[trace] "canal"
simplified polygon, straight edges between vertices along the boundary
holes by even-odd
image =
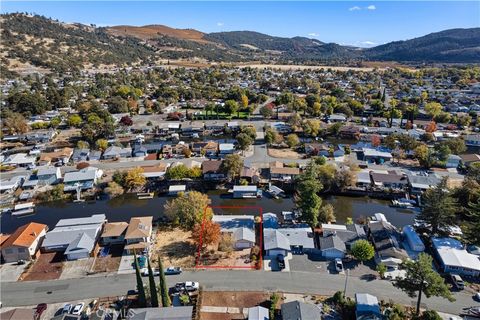
[[[59,219],[84,217],[100,213],[104,213],[110,222],[127,221],[134,216],[152,215],[156,219],[163,215],[163,206],[171,197],[162,196],[147,200],[138,200],[132,195],[125,195],[114,199],[106,200],[99,200],[92,203],[87,202],[81,203],[50,203],[37,206],[35,215],[20,217],[13,217],[8,213],[2,213],[0,229],[1,233],[12,233],[16,228],[29,222],[43,223],[53,228]],[[345,222],[348,217],[352,217],[354,220],[371,216],[375,213],[384,213],[388,220],[398,228],[412,223],[415,215],[409,210],[389,207],[389,201],[373,199],[365,197],[329,196],[324,199],[324,203],[331,203],[334,207],[338,223]],[[263,213],[270,212],[279,214],[283,211],[291,211],[294,206],[294,201],[291,197],[283,199],[272,199],[265,195],[260,199],[234,199],[224,191],[208,191],[212,206],[233,207],[239,206],[260,207]],[[241,214],[248,210],[258,210],[254,208],[248,209],[214,208],[214,212],[224,213]]]

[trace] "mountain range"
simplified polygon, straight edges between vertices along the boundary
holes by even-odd
[[[240,31],[205,33],[192,29],[177,29],[162,25],[132,26],[124,25],[108,27],[100,27],[75,23],[66,23],[40,16],[16,13],[1,15],[2,38],[1,49],[2,72],[30,66],[58,71],[64,71],[92,66],[115,65],[129,65],[137,63],[154,63],[160,59],[181,59],[223,62],[235,62],[258,61],[282,63],[332,63],[362,61],[394,61],[406,63],[480,63],[480,28],[460,29],[451,29],[404,41],[396,41],[370,48],[361,48],[330,43],[304,37],[289,38],[272,36],[252,31]]]

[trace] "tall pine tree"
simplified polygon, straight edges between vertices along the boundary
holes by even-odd
[[[143,285],[143,282],[139,266],[137,257],[135,251],[134,252],[134,259],[136,275],[137,288],[138,292],[138,303],[140,307],[146,307],[146,298],[145,289]]]
[[[158,256],[159,272],[159,277],[160,283],[159,283],[162,302],[162,306],[164,307],[168,307],[172,304],[171,303],[169,295],[168,288],[165,278],[164,270],[162,262],[160,255]]]
[[[154,278],[153,271],[151,267],[150,259],[148,257],[148,265],[149,279],[149,283],[151,302],[151,307],[159,307],[158,293],[157,290]]]

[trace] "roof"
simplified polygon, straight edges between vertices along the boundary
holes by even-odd
[[[370,294],[364,293],[357,293],[355,294],[356,304],[357,302],[356,309],[357,315],[360,314],[365,313],[369,313],[380,314],[380,310],[379,303],[377,297],[374,296]]]
[[[221,170],[221,166],[223,162],[223,160],[207,160],[202,163],[202,170],[203,174],[210,173],[217,173]]]
[[[394,183],[398,183],[407,184],[407,180],[406,176],[392,173],[385,174],[381,173],[373,172],[372,171],[371,176],[374,182],[381,182]]]
[[[329,236],[319,238],[320,245],[320,249],[323,250],[331,249],[333,248],[343,252],[346,252],[346,247],[344,242],[338,236],[334,234],[327,235]]]
[[[290,301],[292,302],[283,303],[281,306],[282,320],[321,320],[321,309],[315,305],[309,304],[303,302],[297,301]]]
[[[314,248],[313,234],[310,228],[284,228],[276,229],[281,233],[288,239],[291,246],[301,246],[304,248]]]
[[[45,175],[55,175],[58,173],[60,173],[60,168],[51,166],[48,166],[44,167],[38,168],[37,175],[37,177]]]
[[[451,238],[432,238],[432,243],[444,265],[445,265],[467,269],[480,271],[480,262],[479,258],[475,255],[468,252],[464,249],[463,244],[459,241],[455,239]]]
[[[12,246],[25,247],[29,247],[33,244],[40,234],[43,231],[47,229],[47,225],[33,222],[22,226],[16,229],[16,231],[7,238],[1,245],[2,249],[7,248]]]
[[[186,185],[173,185],[169,186],[169,192],[182,192],[186,190]]]
[[[245,228],[254,229],[254,216],[244,215],[214,215],[211,221],[218,223],[220,227],[223,232],[229,231],[232,232],[238,228]]]
[[[167,320],[191,320],[193,312],[193,306],[176,306],[178,307],[162,308],[143,308],[129,309],[129,319],[132,320],[160,320],[158,319]]]
[[[285,174],[296,175],[300,174],[300,170],[299,168],[285,167],[277,168],[279,167],[272,167],[274,168],[270,168],[270,173],[273,174]]]
[[[77,218],[62,219],[58,221],[55,227],[76,226],[82,225],[86,225],[102,223],[106,220],[106,216],[103,214],[96,214],[89,217]]]
[[[393,157],[391,153],[389,152],[379,151],[374,149],[368,148],[363,148],[363,152],[364,156],[376,157],[391,158]]]
[[[246,228],[244,227],[240,227],[242,228],[237,228],[233,233],[234,240],[237,241],[244,240],[255,243],[255,234],[253,230],[253,229]]]
[[[132,217],[130,221],[129,225],[126,231],[125,239],[130,239],[141,238],[150,236],[152,230],[152,226],[153,216],[146,216],[142,217]]]
[[[80,181],[89,180],[95,180],[97,177],[97,173],[99,169],[95,167],[86,167],[86,168],[73,172],[69,172],[65,173],[64,178],[64,183]]]
[[[81,233],[71,242],[69,244],[65,251],[65,254],[75,253],[81,251],[90,253],[94,247],[95,245],[95,240],[90,237],[87,233]]]
[[[476,154],[464,154],[460,155],[461,158],[464,163],[476,162],[480,162],[480,155]]]
[[[410,184],[413,188],[426,189],[434,187],[438,185],[441,181],[441,179],[437,176],[433,174],[431,175],[426,176],[418,175],[409,175],[407,176]]]
[[[222,151],[233,150],[234,148],[234,144],[232,143],[220,143],[219,146],[219,150]]]
[[[264,242],[264,246],[265,250],[278,249],[290,250],[290,243],[287,237],[276,229],[265,229],[263,230]]]
[[[33,319],[33,312],[31,308],[17,308],[1,313],[0,314],[0,319],[5,320],[20,320]]]
[[[261,306],[258,306],[254,307],[248,308],[248,320],[269,320],[269,310],[266,308]]]
[[[101,236],[102,238],[107,237],[116,237],[122,235],[128,227],[128,223],[126,222],[110,222],[112,223],[107,223],[104,227],[104,228],[103,232]]]
[[[247,186],[241,185],[236,185],[233,187],[233,191],[236,192],[256,192],[258,188],[254,185],[245,185]]]

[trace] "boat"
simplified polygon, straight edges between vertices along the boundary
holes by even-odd
[[[154,196],[154,192],[145,192],[143,193],[137,193],[137,198],[140,200],[152,199]]]
[[[391,207],[408,208],[413,208],[415,204],[415,202],[416,201],[403,198],[402,199],[394,200],[392,200],[392,204],[390,205]]]
[[[13,210],[11,211],[11,215],[14,216],[22,216],[32,214],[34,213],[34,208],[35,206],[33,202],[26,202],[28,203],[23,203],[15,205]]]
[[[281,189],[273,185],[269,185],[268,190],[267,188],[267,193],[271,195],[273,198],[278,199],[281,197],[283,198],[285,195],[284,191]]]

